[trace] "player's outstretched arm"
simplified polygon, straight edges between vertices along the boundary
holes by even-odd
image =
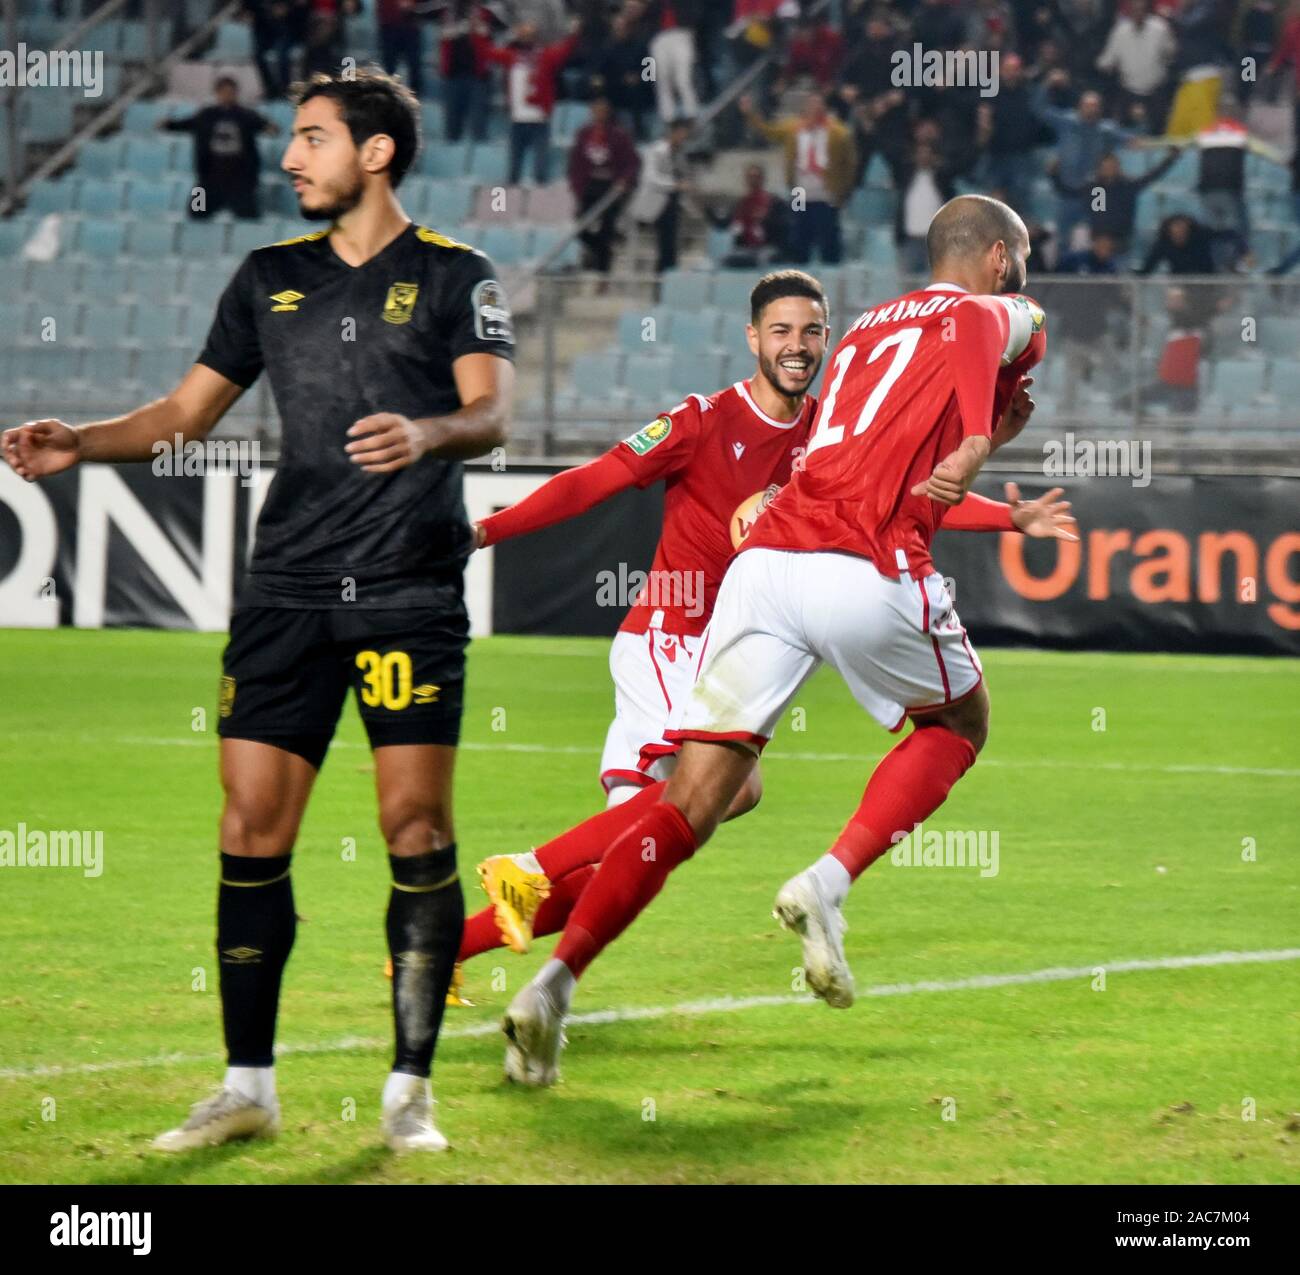
[[[351,441],[344,447],[352,461],[368,473],[383,474],[407,467],[428,453],[446,461],[476,458],[505,443],[512,411],[515,374],[513,365],[505,359],[489,353],[468,353],[454,360],[452,368],[462,408],[445,416],[414,420],[395,413],[378,413],[356,421],[347,432]]]
[[[77,427],[52,419],[29,422],[0,434],[0,453],[18,475],[28,481],[50,476],[81,462],[126,462],[148,460],[154,455],[154,445],[161,441],[172,442],[179,433],[185,441],[205,436],[243,393],[243,388],[202,364],[195,364],[172,393],[122,416]]]
[[[481,548],[518,536],[531,533],[582,514],[620,491],[635,485],[636,477],[632,470],[611,450],[592,461],[557,474],[521,501],[488,517],[476,525],[477,546]]]
[[[1072,541],[1078,541],[1078,526],[1072,514],[1070,502],[1061,500],[1064,490],[1058,487],[1033,500],[1022,500],[1017,483],[1007,482],[1005,486],[1006,502],[997,501],[970,492],[961,503],[946,510],[942,522],[942,529],[983,532],[1017,531],[1032,538],[1054,538]]]

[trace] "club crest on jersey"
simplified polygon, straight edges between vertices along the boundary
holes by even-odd
[[[514,341],[513,321],[505,291],[496,279],[484,279],[477,284],[472,295],[471,302],[475,315],[476,334],[480,340],[498,340],[510,343]]]
[[[272,295],[268,298],[277,303],[272,308],[272,312],[290,312],[299,310],[298,302],[304,299],[306,295],[291,289],[287,289]]]
[[[396,325],[408,324],[412,316],[419,289],[418,284],[398,282],[391,285],[384,303],[382,317],[385,322]]]
[[[626,444],[636,454],[640,456],[646,454],[670,436],[672,424],[670,416],[662,416],[625,440]]]

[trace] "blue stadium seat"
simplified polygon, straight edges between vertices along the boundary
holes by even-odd
[[[82,310],[77,337],[78,343],[89,347],[101,347],[116,346],[122,341],[125,323],[122,308],[116,304],[95,303],[88,300]]]
[[[234,22],[223,22],[219,29],[217,39],[207,55],[207,60],[221,62],[250,62],[253,57],[251,30],[248,26]]]
[[[155,129],[159,120],[167,118],[171,110],[168,104],[157,100],[138,100],[128,105],[123,116],[122,123],[124,131],[128,133],[148,133]]]
[[[185,258],[218,256],[224,254],[229,223],[212,217],[199,220],[188,219],[181,224],[178,239],[178,253]]]
[[[61,179],[41,181],[33,188],[27,203],[27,210],[35,213],[68,212],[76,208],[82,179],[71,176],[66,176]]]
[[[505,184],[508,173],[507,149],[504,144],[496,142],[475,143],[471,148],[467,173],[479,183],[493,185]]]
[[[672,358],[671,384],[677,397],[684,398],[689,394],[695,393],[707,396],[714,393],[723,386],[724,360],[720,355],[706,353],[676,353]]]
[[[192,264],[187,268],[182,296],[187,298],[192,308],[205,324],[210,319],[221,296],[234,274],[236,267],[220,262]]]
[[[31,299],[43,302],[71,302],[77,299],[82,287],[82,265],[74,260],[57,260],[49,262],[33,262],[28,276]]]
[[[698,310],[711,304],[714,278],[712,272],[694,271],[673,271],[664,276],[661,298],[665,306],[677,312]]]
[[[89,216],[114,216],[122,211],[125,188],[124,184],[119,180],[87,178],[81,181],[78,197],[77,210]]]
[[[84,352],[80,373],[83,383],[103,393],[110,399],[125,393],[125,386],[130,382],[132,351],[125,348],[99,348],[91,347]]]
[[[26,142],[47,144],[66,140],[74,132],[74,99],[68,95],[46,88],[34,99],[30,94],[22,100],[30,104],[21,123],[22,136]]]
[[[518,264],[528,258],[528,232],[522,228],[511,226],[490,226],[485,227],[476,245],[498,265]]]
[[[291,102],[280,100],[260,103],[254,108],[260,113],[268,118],[282,130],[279,140],[282,144],[287,144],[288,139],[287,135],[291,129],[296,109]]]
[[[710,308],[693,311],[679,311],[673,314],[671,329],[671,345],[682,352],[708,350],[717,344],[719,332],[719,313]]]
[[[1293,356],[1271,361],[1269,380],[1270,392],[1284,404],[1292,408],[1296,402],[1300,401],[1300,362]]]
[[[416,160],[416,171],[424,175],[444,179],[457,179],[466,175],[469,150],[468,146],[460,143],[441,143],[426,146]],[[504,165],[492,180],[499,182],[505,179]]]
[[[630,354],[640,354],[666,349],[674,337],[675,313],[666,307],[647,310],[638,309],[622,311],[618,323],[618,343],[620,348]]]
[[[144,350],[181,346],[188,347],[190,343],[187,336],[188,312],[185,307],[139,303],[134,306],[130,328],[129,343]]]
[[[21,258],[0,258],[0,300],[19,296],[25,293],[29,285],[29,263]],[[0,326],[0,332],[4,328]]]
[[[613,351],[609,352],[583,354],[576,357],[572,366],[571,378],[574,389],[581,395],[591,398],[609,398],[622,379],[623,356]]]
[[[1213,365],[1213,387],[1216,395],[1227,403],[1247,404],[1263,392],[1265,363],[1262,359],[1241,359],[1224,359]]]
[[[3,299],[0,302],[0,332],[4,332],[6,344],[13,343],[28,332],[28,302]]]
[[[81,307],[77,303],[58,298],[38,298],[32,302],[27,314],[26,325],[18,335],[18,343],[23,346],[33,348],[55,345],[70,347],[74,345]]]
[[[263,220],[250,220],[243,219],[235,221],[230,227],[228,242],[228,248],[230,253],[241,258],[256,249],[274,243],[273,234],[275,227]]]
[[[1258,320],[1257,334],[1259,348],[1263,353],[1300,360],[1300,318],[1279,315],[1271,316],[1266,315]]]
[[[19,380],[48,397],[53,387],[61,386],[76,379],[80,368],[81,351],[53,342],[25,350],[18,364]]]
[[[159,259],[171,256],[176,250],[176,224],[168,219],[135,221],[131,223],[129,241],[125,248],[129,255],[138,259],[157,263]]]
[[[79,152],[77,162],[77,171],[80,176],[107,178],[120,176],[123,170],[123,137],[108,139],[94,139],[84,144]]]
[[[671,361],[663,354],[638,354],[628,356],[624,371],[623,384],[633,401],[638,404],[672,406],[667,400],[673,396],[669,388],[671,380]]]
[[[142,348],[135,357],[134,382],[151,393],[158,394],[168,391],[178,383],[193,362],[193,352],[182,348],[155,348]]]
[[[159,179],[167,175],[172,165],[173,145],[171,139],[159,136],[128,136],[123,150],[122,165],[125,171],[138,176]]]
[[[442,180],[432,184],[423,204],[424,215],[435,224],[457,226],[468,219],[474,196],[474,185],[467,181]]]
[[[73,246],[77,255],[111,261],[123,250],[127,226],[126,221],[92,217],[83,219],[78,226]]]
[[[123,59],[132,62],[142,62],[148,59],[148,28],[146,23],[141,21],[124,21],[121,25],[121,39],[119,50]],[[166,38],[164,34],[158,43],[165,44]]]
[[[131,276],[127,267],[120,262],[87,262],[81,274],[80,288],[88,303],[100,304],[117,303],[131,292]],[[124,327],[120,318],[118,324],[119,337]]]
[[[126,206],[129,212],[138,216],[153,216],[166,213],[179,213],[186,210],[186,198],[188,191],[186,184],[171,178],[136,178],[129,180]]]
[[[743,312],[748,306],[751,293],[758,279],[754,272],[722,271],[716,276],[713,292],[713,304],[725,312]]]
[[[131,281],[130,292],[138,302],[144,302],[164,306],[173,305],[184,298],[182,266],[178,259],[169,255],[160,253],[157,258],[149,262],[148,268],[141,268],[139,261],[130,267]]]

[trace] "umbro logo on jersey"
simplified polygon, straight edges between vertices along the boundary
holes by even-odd
[[[272,312],[280,312],[295,311],[299,309],[297,303],[305,298],[305,294],[289,289],[270,296],[271,300],[277,303],[272,308]]]
[[[736,442],[733,442],[732,447],[735,455],[738,460],[741,458],[745,450],[745,444]]]

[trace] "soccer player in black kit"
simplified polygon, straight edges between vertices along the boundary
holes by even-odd
[[[418,103],[396,80],[367,70],[351,78],[318,76],[302,88],[283,168],[291,175],[303,215],[329,227],[249,254],[227,288],[198,361],[169,395],[119,418],[74,428],[46,419],[5,432],[0,447],[14,470],[30,481],[78,463],[148,460],[155,441],[202,438],[265,369],[282,423],[281,457],[260,516],[250,569],[232,617],[219,697],[220,768],[225,800],[221,819],[217,943],[228,1069],[221,1089],[153,1145],[172,1152],[278,1131],[273,1042],[281,978],[296,932],[289,862],[302,815],[350,686],[355,692],[374,755],[380,822],[393,873],[386,928],[394,969],[395,1060],[381,1101],[384,1138],[395,1150],[441,1150],[448,1145],[432,1119],[431,1063],[464,922],[452,818],[452,776],[460,722],[468,627],[462,569],[474,541],[462,504],[462,462],[504,442],[514,387],[511,315],[489,259],[467,246],[409,222],[393,193],[419,149]]]

